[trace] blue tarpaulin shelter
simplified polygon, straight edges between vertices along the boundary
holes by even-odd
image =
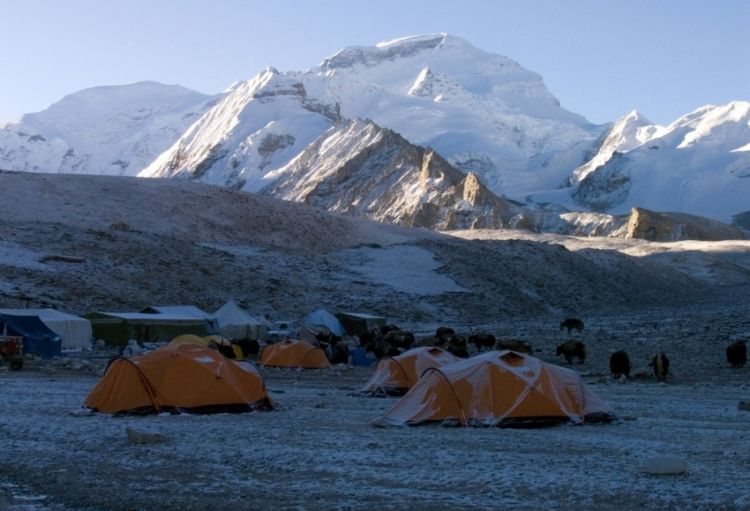
[[[23,349],[24,353],[31,353],[39,356],[43,358],[48,358],[62,355],[62,343],[61,336],[50,330],[37,316],[29,316],[5,314],[0,314],[0,333],[12,336],[19,336],[23,338]]]
[[[337,336],[342,336],[346,335],[346,331],[337,318],[329,312],[323,309],[318,309],[306,316],[302,321],[302,325],[300,331],[300,336],[305,340],[313,340],[318,333],[331,333]]]

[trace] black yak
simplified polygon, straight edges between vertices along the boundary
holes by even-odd
[[[481,351],[486,348],[490,350],[494,348],[496,343],[496,339],[493,334],[484,332],[479,332],[481,333],[476,333],[469,336],[468,342],[472,344],[476,347],[476,351]]]
[[[611,373],[616,379],[624,376],[629,379],[630,375],[630,361],[628,355],[625,351],[622,350],[612,353],[609,364]]]
[[[584,328],[584,324],[582,320],[575,318],[567,318],[560,323],[560,330],[567,329],[569,336],[572,329],[576,329],[580,334]]]
[[[747,361],[747,349],[745,341],[735,341],[726,348],[726,357],[728,362],[732,368],[740,368],[744,367]]]
[[[573,359],[574,357],[578,358],[580,364],[586,361],[586,345],[582,342],[571,339],[557,346],[556,354],[564,356],[568,364],[572,364]]]
[[[657,381],[665,381],[669,373],[669,359],[663,351],[653,356],[649,365],[653,368],[654,375]]]
[[[253,357],[257,356],[260,350],[260,345],[258,341],[254,339],[244,339],[232,341],[232,343],[240,347],[244,358]]]

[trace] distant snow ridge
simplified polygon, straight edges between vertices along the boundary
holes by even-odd
[[[136,175],[179,137],[181,133],[213,105],[217,96],[207,96],[176,85],[165,85],[154,82],[140,82],[129,85],[97,87],[81,91],[67,96],[44,111],[25,115],[17,122],[0,129],[0,168],[19,171],[122,175]]]
[[[141,177],[182,177],[254,192],[269,184],[268,173],[285,165],[331,126],[338,114],[336,106],[323,105],[308,99],[304,84],[296,78],[283,75],[273,68],[268,68],[254,78],[237,86],[213,108],[207,112],[166,151],[141,172]]]
[[[370,46],[346,47],[306,71],[284,73],[269,67],[250,80],[232,83],[218,96],[207,96],[179,87],[146,82],[117,87],[99,87],[74,93],[47,109],[0,128],[0,168],[24,171],[110,174],[191,179],[252,192],[262,191],[352,214],[413,225],[455,226],[504,225],[515,208],[505,197],[526,204],[529,215],[517,215],[511,224],[595,234],[612,229],[615,223],[595,215],[561,216],[575,210],[620,215],[629,213],[632,207],[687,213],[750,226],[750,102],[740,101],[698,109],[667,126],[656,126],[634,111],[608,126],[594,126],[579,115],[563,109],[539,76],[509,58],[479,50],[463,39],[443,33],[400,38]]]
[[[633,112],[614,123],[598,150],[589,161],[575,170],[569,178],[569,184],[576,186],[571,194],[581,204],[596,210],[618,214],[627,212],[633,207],[641,207],[658,211],[685,212],[731,223],[735,217],[750,209],[750,101],[736,101],[723,105],[702,107],[665,127],[652,125]]]

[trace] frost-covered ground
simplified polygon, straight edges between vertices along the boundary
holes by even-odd
[[[279,406],[278,411],[236,415],[128,417],[78,414],[83,399],[99,378],[95,375],[37,363],[19,373],[0,372],[3,397],[0,401],[0,503],[13,510],[102,509],[493,509],[750,509],[750,491],[746,474],[750,473],[750,412],[737,410],[738,401],[750,400],[750,368],[731,370],[722,358],[725,339],[750,334],[750,322],[738,311],[708,311],[704,317],[690,312],[590,318],[583,336],[592,348],[592,356],[579,369],[593,389],[613,406],[621,420],[608,426],[565,426],[535,430],[426,427],[383,429],[371,425],[395,400],[352,396],[364,384],[372,369],[341,367],[326,371],[264,370],[271,396]],[[622,347],[629,350],[637,373],[646,370],[646,355],[658,347],[665,349],[672,359],[673,377],[664,386],[644,377],[621,385],[604,376],[609,350]],[[559,332],[545,321],[508,321],[493,328],[531,341],[542,359],[558,362],[552,351]],[[689,473],[679,476],[648,476],[639,471],[647,458],[657,454],[677,455],[687,460]],[[126,426],[169,436],[167,444],[132,445],[124,434]],[[93,361],[100,368],[104,357]]]
[[[308,207],[187,182],[0,173],[0,197],[5,205],[0,230],[0,305],[50,306],[79,313],[102,309],[137,310],[151,304],[193,303],[212,311],[232,297],[249,310],[276,318],[300,317],[318,307],[379,313],[424,335],[442,323],[455,326],[461,334],[484,327],[499,337],[525,339],[542,359],[559,362],[553,349],[563,338],[558,322],[570,313],[584,318],[590,357],[579,369],[624,420],[607,427],[561,427],[542,430],[377,429],[369,424],[390,406],[390,400],[356,398],[349,394],[367,381],[368,369],[336,369],[322,373],[267,371],[269,388],[279,411],[244,415],[115,418],[74,414],[98,378],[79,363],[80,371],[33,363],[19,373],[0,371],[0,510],[116,509],[404,509],[466,508],[571,509],[750,509],[748,486],[750,413],[736,410],[739,400],[750,400],[750,369],[729,370],[723,350],[731,340],[750,338],[750,317],[747,313],[750,254],[748,242],[658,244],[634,240],[602,240],[502,231],[463,232],[460,238],[331,215]],[[648,358],[662,348],[670,356],[674,375],[667,386],[640,379],[625,385],[606,383],[608,354],[626,348],[638,374],[647,370]],[[680,477],[651,478],[638,471],[644,459],[659,452],[686,457],[690,473]],[[166,434],[171,440],[165,445],[135,446],[126,441],[125,426]]]

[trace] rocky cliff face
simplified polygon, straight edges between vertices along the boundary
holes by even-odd
[[[748,233],[739,228],[693,215],[677,213],[658,213],[641,208],[633,208],[621,237],[645,239],[651,241],[674,241],[687,240],[716,241],[734,239],[748,239]]]
[[[395,132],[380,127],[369,121],[357,120],[339,123],[310,145],[300,156],[276,173],[276,181],[262,192],[288,200],[307,203],[331,211],[414,227],[424,227],[441,230],[507,226],[510,219],[519,208],[490,192],[473,173],[464,174],[456,169],[434,151],[413,145]]]

